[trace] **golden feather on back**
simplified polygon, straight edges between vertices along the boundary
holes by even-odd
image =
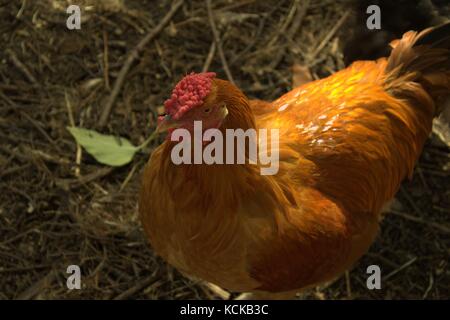
[[[261,176],[257,165],[174,165],[170,159],[171,142],[165,142],[154,151],[144,173],[140,202],[141,219],[154,250],[179,270],[235,291],[260,291],[281,292],[304,288],[330,280],[342,273],[367,251],[377,233],[379,216],[382,206],[393,197],[403,179],[411,173],[430,130],[435,107],[432,99],[425,90],[410,79],[403,79],[405,86],[414,88],[414,95],[393,95],[396,79],[390,81],[386,58],[375,62],[359,62],[325,79],[313,82],[294,89],[271,103],[256,100],[248,102],[244,95],[221,79],[215,82],[223,94],[231,93],[236,101],[229,104],[230,117],[224,127],[239,127],[244,123],[251,126],[255,116],[256,128],[278,128],[280,132],[280,170],[275,176]]]

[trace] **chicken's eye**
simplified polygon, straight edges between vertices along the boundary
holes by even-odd
[[[203,110],[205,114],[206,113],[210,113],[211,109],[212,108],[207,108]]]

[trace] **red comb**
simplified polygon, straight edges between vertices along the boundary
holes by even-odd
[[[213,72],[201,73],[197,74],[193,72],[186,76],[180,81],[178,83],[173,90],[170,98],[164,102],[165,110],[173,119],[177,120],[184,114],[193,108],[203,104],[204,100],[211,90],[212,79],[217,75]]]

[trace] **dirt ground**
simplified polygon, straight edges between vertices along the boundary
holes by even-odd
[[[135,157],[131,164],[114,169],[98,163],[84,151],[80,151],[65,127],[75,125],[129,138],[135,145],[142,143],[154,129],[158,109],[180,77],[192,71],[211,70],[227,78],[210,26],[205,1],[186,1],[165,26],[145,47],[128,72],[105,126],[101,128],[99,121],[122,67],[132,49],[157,26],[173,5],[172,0],[109,1],[67,1],[63,0],[15,1],[0,1],[0,191],[0,299],[186,299],[219,298],[201,283],[187,279],[154,255],[145,238],[137,216],[137,198],[141,171],[157,141]],[[411,181],[404,182],[390,213],[384,218],[377,241],[349,274],[326,288],[317,288],[304,295],[308,299],[450,299],[449,245],[450,241],[450,150],[433,135],[427,144]],[[342,1],[293,1],[217,0],[212,6],[222,49],[232,77],[250,97],[271,100],[291,89],[291,65],[298,63],[309,67],[314,78],[324,77],[345,66],[334,28],[346,12]],[[67,30],[65,9],[71,3],[82,5],[82,30]],[[66,267],[72,264],[80,265],[82,272],[82,290],[68,290],[66,286]],[[368,290],[366,268],[374,263],[382,268],[382,290]]]

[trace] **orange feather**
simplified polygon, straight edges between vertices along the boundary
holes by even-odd
[[[449,25],[439,29],[407,34],[396,44],[390,58],[356,63],[330,77],[298,87],[273,102],[251,101],[237,88],[227,81],[217,79],[213,80],[213,92],[203,104],[226,103],[229,113],[220,129],[235,128],[278,128],[280,132],[280,170],[275,176],[262,176],[257,165],[174,165],[169,158],[174,142],[167,141],[154,151],[143,175],[140,205],[142,223],[156,252],[181,271],[235,291],[283,292],[305,288],[331,280],[341,274],[366,252],[376,236],[382,206],[394,196],[404,178],[411,174],[429,133],[440,95],[449,95]]]

